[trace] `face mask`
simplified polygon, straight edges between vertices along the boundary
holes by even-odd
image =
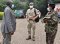
[[[12,8],[14,8],[14,4],[12,4]]]
[[[46,8],[48,9],[46,10],[50,12],[51,11],[50,8]]]
[[[30,8],[33,8],[33,6],[30,6]]]

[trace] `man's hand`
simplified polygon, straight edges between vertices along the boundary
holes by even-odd
[[[45,18],[43,19],[44,23],[47,23],[48,19]]]
[[[34,20],[35,18],[35,16],[31,17],[28,18]]]
[[[14,33],[15,32],[10,32],[10,35],[13,35]]]
[[[36,18],[31,19],[34,21],[35,19]]]
[[[27,21],[29,21],[29,19],[33,20],[33,22],[36,18],[36,16],[31,17],[27,18]]]

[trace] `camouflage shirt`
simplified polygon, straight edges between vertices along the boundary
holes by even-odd
[[[48,33],[57,31],[58,23],[58,18],[57,13],[53,12],[49,13],[46,13],[48,14],[44,17],[47,18],[49,18],[46,24],[45,25],[45,31]]]

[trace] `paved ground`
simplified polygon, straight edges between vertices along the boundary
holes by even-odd
[[[36,30],[36,36],[35,34],[36,38],[36,41],[33,42],[32,40],[27,41],[26,39],[28,35],[27,30],[27,23],[26,19],[17,19],[16,23],[17,21],[17,28],[15,33],[12,37],[12,44],[46,44],[45,38],[44,25],[45,24],[40,23],[42,22],[37,23]],[[56,36],[55,43],[53,44],[60,44],[60,23],[59,26],[58,31]],[[0,32],[0,42],[2,42],[2,36]]]
[[[1,44],[2,40],[1,29],[1,20],[0,22],[0,44]]]

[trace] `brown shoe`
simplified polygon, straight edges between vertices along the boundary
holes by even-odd
[[[30,40],[31,38],[31,36],[30,36],[25,40]]]
[[[32,40],[35,41],[35,37],[33,37]]]

